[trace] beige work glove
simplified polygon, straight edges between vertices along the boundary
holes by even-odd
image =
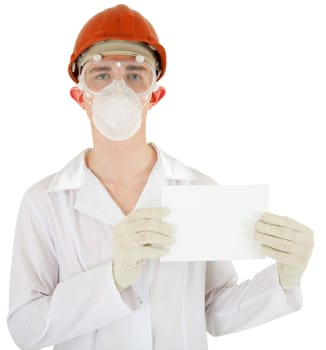
[[[314,246],[313,231],[302,224],[287,217],[280,216],[270,213],[264,213],[260,220],[256,222],[254,238],[263,245],[260,247],[265,255],[276,260],[280,284],[285,289],[290,289],[296,287],[299,283],[302,275],[308,263]]]
[[[143,261],[146,259],[160,258],[168,252],[168,248],[175,242],[174,233],[174,228],[171,224],[163,222],[162,218],[168,214],[168,208],[140,208],[132,212],[128,215],[114,227],[113,234],[113,275],[117,288],[121,291],[134,283],[139,276],[142,268]]]

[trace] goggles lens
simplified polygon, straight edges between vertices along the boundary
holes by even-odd
[[[84,67],[82,71],[81,80],[86,87],[94,93],[98,93],[103,89],[109,85],[115,80],[123,80],[125,84],[135,92],[139,94],[144,93],[152,87],[155,81],[155,72],[153,67],[149,64],[145,62],[139,63],[135,61],[108,61],[102,60],[98,62],[90,61]]]

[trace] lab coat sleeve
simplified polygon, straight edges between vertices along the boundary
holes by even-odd
[[[15,342],[21,349],[30,350],[40,349],[47,346],[60,343],[115,322],[132,312],[123,301],[114,284],[111,263],[106,263],[81,273],[66,281],[58,283],[59,268],[56,255],[55,244],[51,236],[51,230],[46,224],[27,192],[22,202],[17,221],[12,263],[10,290],[10,299],[9,312],[7,320],[10,332]]]
[[[300,287],[289,290],[284,290],[280,285],[277,271],[276,264],[270,266],[259,273],[252,279],[237,285],[237,276],[231,263],[208,262],[207,265],[206,275],[207,279],[206,292],[206,318],[207,330],[211,335],[216,336],[239,331],[259,325],[295,311],[301,308],[302,304],[302,297]],[[218,277],[221,281],[215,287],[213,286]]]

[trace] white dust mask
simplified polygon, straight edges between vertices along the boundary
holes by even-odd
[[[142,102],[139,96],[133,90],[126,86],[123,80],[115,80],[108,86],[102,90],[100,94],[93,96],[92,101],[93,122],[98,131],[107,138],[114,141],[123,141],[135,135],[140,128],[142,120]]]

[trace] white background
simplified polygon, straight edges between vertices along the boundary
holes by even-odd
[[[148,140],[156,143],[166,152],[216,179],[221,184],[269,183],[270,187],[270,211],[297,219],[314,230],[316,243],[313,256],[303,279],[304,307],[298,312],[250,330],[217,338],[209,337],[209,349],[234,349],[240,346],[245,349],[260,350],[315,347],[324,348],[324,315],[326,310],[325,263],[326,230],[325,219],[325,159],[326,141],[325,132],[326,54],[325,50],[326,16],[324,1],[277,0],[271,1],[215,1],[211,0],[191,1],[171,1],[136,0],[125,3],[139,11],[153,23],[168,54],[168,69],[161,83],[167,90],[167,95],[148,115]],[[1,135],[1,235],[0,348],[9,350],[16,349],[7,330],[6,321],[11,254],[16,216],[23,192],[35,182],[60,169],[81,150],[92,145],[87,117],[69,95],[69,89],[73,85],[67,74],[67,66],[76,36],[84,23],[98,11],[118,4],[111,1],[61,1],[1,1],[0,15],[1,37]],[[249,278],[272,261],[235,262],[241,280]]]

